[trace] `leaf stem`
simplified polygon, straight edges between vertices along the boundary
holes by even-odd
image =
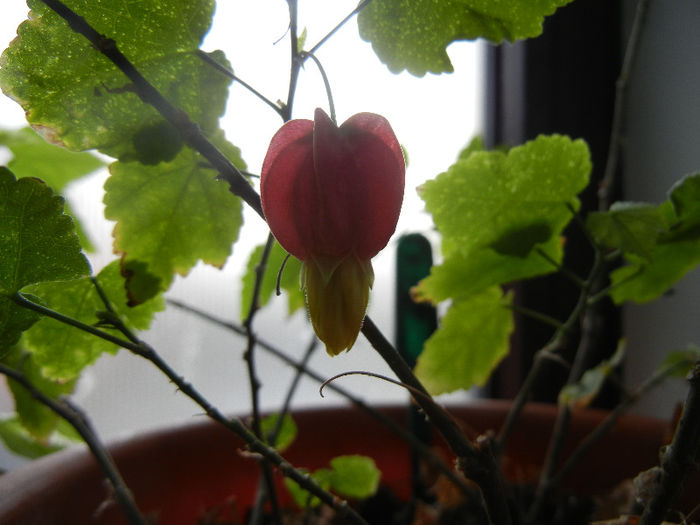
[[[552,327],[556,329],[560,329],[564,326],[562,322],[552,317],[542,313],[520,305],[514,304],[508,304],[507,306],[514,311],[525,316],[543,323]]]
[[[299,55],[301,59],[304,60],[307,58],[311,58],[314,62],[319,70],[323,80],[328,100],[329,105],[330,119],[337,125],[336,115],[334,102],[331,88],[329,80],[325,71],[320,61],[313,53],[309,52],[303,52]]]
[[[545,260],[549,263],[559,272],[566,277],[572,282],[579,288],[585,287],[586,282],[573,272],[558,262],[554,259],[541,248],[537,247],[535,250],[537,254],[541,256]]]
[[[317,43],[308,51],[309,54],[313,54],[328,40],[344,25],[356,14],[369,4],[371,0],[364,0],[359,3],[357,7],[352,11],[332,29]]]
[[[197,54],[201,59],[209,64],[223,74],[227,76],[242,86],[275,111],[280,117],[284,119],[284,115],[283,111],[279,106],[263,95],[249,84],[244,81],[234,73],[231,69],[216,61],[207,53],[201,50],[197,50]]]
[[[74,405],[66,398],[55,400],[50,398],[43,393],[20,372],[0,363],[0,373],[13,380],[23,387],[36,400],[50,409],[59,416],[66,420],[78,433],[84,441],[113,488],[117,500],[130,524],[135,525],[148,525],[137,507],[132,494],[124,481],[108,451],[100,441],[86,416],[78,407]]]

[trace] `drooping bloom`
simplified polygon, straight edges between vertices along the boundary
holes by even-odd
[[[314,330],[324,343],[329,354],[336,355],[353,345],[361,327],[374,277],[371,260],[387,243],[395,229],[403,198],[405,166],[402,150],[387,120],[379,115],[368,113],[355,114],[339,127],[320,109],[316,109],[314,120],[293,120],[285,124],[273,137],[264,161],[261,174],[261,195],[263,210],[270,229],[283,248],[302,261],[302,285],[305,289],[308,309]]]

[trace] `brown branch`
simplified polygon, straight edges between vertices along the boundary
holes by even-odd
[[[700,453],[700,361],[697,361],[689,378],[689,388],[682,415],[670,446],[666,448],[661,464],[660,474],[651,499],[644,511],[640,521],[640,525],[658,525],[663,521],[667,512],[675,502],[681,493],[685,479],[690,472],[697,469]]]
[[[137,507],[132,494],[120,474],[109,453],[97,436],[87,418],[80,410],[67,399],[55,400],[50,398],[43,393],[20,372],[0,363],[0,373],[10,378],[27,390],[32,397],[69,423],[78,433],[85,442],[93,456],[114,489],[114,494],[131,525],[143,525],[147,524]]]
[[[421,397],[414,397],[417,403],[443,437],[452,451],[457,457],[457,464],[464,475],[476,483],[481,490],[487,514],[494,525],[507,525],[512,522],[503,482],[495,458],[490,437],[481,436],[474,445],[469,441],[449,414],[433,402],[428,403]],[[414,374],[395,348],[389,342],[373,322],[370,317],[366,315],[362,328],[362,333],[402,382],[430,397],[430,395]]]

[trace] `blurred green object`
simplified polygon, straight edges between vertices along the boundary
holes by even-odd
[[[437,310],[432,304],[425,302],[417,303],[412,299],[411,290],[420,280],[428,276],[432,265],[432,247],[426,237],[421,234],[414,233],[402,236],[398,241],[396,276],[396,347],[403,358],[413,369],[425,343],[437,328]],[[432,429],[428,421],[415,404],[411,403],[407,414],[409,430],[418,440],[427,445],[432,442]],[[422,496],[426,490],[421,479],[420,456],[414,449],[411,454],[412,478],[412,501]]]
[[[411,289],[422,279],[429,275],[432,264],[432,248],[428,240],[421,234],[415,234],[403,235],[399,240],[397,254],[396,318],[396,345],[399,352],[411,367],[415,366],[416,361],[422,350],[425,342],[437,328],[437,316],[435,307],[426,302],[416,303],[411,296]]]

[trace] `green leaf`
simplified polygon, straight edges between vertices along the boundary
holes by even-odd
[[[293,257],[289,257],[284,267],[280,282],[280,288],[287,292],[288,304],[288,311],[290,315],[300,308],[304,306],[304,296],[300,286],[301,261]],[[261,285],[258,301],[260,307],[266,306],[276,289],[277,277],[287,255],[286,251],[275,241],[269,255],[267,266]],[[242,279],[241,304],[241,319],[245,319],[249,313],[256,277],[256,269],[261,259],[265,245],[259,245],[253,251],[249,257],[245,273]]]
[[[512,315],[506,303],[511,303],[511,294],[503,297],[499,287],[491,287],[477,295],[454,302],[441,321],[441,326],[428,340],[415,368],[415,373],[431,394],[436,395],[483,384],[500,361],[508,353],[510,333],[513,329]]]
[[[35,459],[62,449],[63,445],[54,444],[36,440],[20,422],[17,418],[11,418],[0,421],[0,438],[9,451],[17,455],[31,459]]]
[[[459,153],[458,158],[460,160],[467,159],[473,153],[487,150],[486,149],[482,135],[475,135],[466,147]]]
[[[333,490],[343,496],[355,499],[365,499],[375,494],[379,486],[381,474],[372,458],[366,456],[356,455],[346,455],[333,458],[330,462],[331,467],[330,482]]]
[[[616,304],[620,304],[626,301],[641,303],[652,301],[662,295],[674,284],[700,263],[700,242],[696,241],[656,244],[651,256],[651,262],[632,256],[627,257],[630,264],[615,270],[611,273],[612,288],[610,294]]]
[[[59,418],[53,411],[38,401],[22,386],[8,378],[8,385],[14,397],[15,409],[22,424],[33,437],[40,440],[47,440],[56,428]],[[33,356],[24,351],[21,347],[17,346],[11,352],[2,359],[3,363],[19,371],[39,390],[49,398],[54,399],[72,392],[76,381],[58,381],[49,379],[45,377]]]
[[[372,458],[359,455],[347,455],[333,458],[330,463],[331,468],[322,468],[316,470],[308,476],[325,490],[332,490],[345,497],[356,499],[365,499],[375,494],[378,488],[381,474]],[[321,504],[319,499],[300,487],[295,481],[285,477],[285,484],[296,504],[301,508],[313,508]]]
[[[361,38],[372,43],[374,51],[394,74],[406,70],[417,76],[423,76],[427,72],[438,73],[454,71],[445,48],[454,41],[482,38],[498,43],[504,39],[511,41],[538,36],[542,31],[543,18],[572,0],[377,0],[366,6],[358,16],[358,25]]]
[[[57,193],[62,192],[68,183],[80,178],[105,165],[102,161],[90,153],[76,153],[49,143],[29,127],[17,130],[0,130],[0,145],[4,145],[9,149],[13,156],[7,165],[17,177],[35,177],[41,179]]]
[[[297,435],[297,427],[291,415],[285,414],[278,434],[273,445],[278,451],[282,452],[289,447],[296,437]],[[261,420],[261,428],[263,435],[269,437],[275,429],[275,428],[279,419],[279,414],[271,414]]]
[[[673,186],[670,193],[669,201],[673,211],[673,216],[675,220],[671,225],[669,231],[662,237],[661,242],[675,242],[696,241],[700,240],[700,205],[697,200],[700,199],[700,174],[696,174],[684,178]]]
[[[33,311],[20,307],[7,297],[0,295],[0,359],[14,345],[19,341],[21,334],[41,318],[39,314]]]
[[[40,282],[76,279],[89,273],[89,266],[81,250],[71,218],[63,213],[63,198],[54,195],[50,188],[37,179],[31,178],[16,179],[8,169],[0,167],[0,295],[11,296],[27,285]]]
[[[661,370],[667,370],[671,372],[669,376],[677,378],[684,379],[691,373],[696,363],[700,360],[700,348],[696,346],[691,345],[683,350],[673,351],[668,353],[665,360],[659,368]]]
[[[201,157],[191,149],[183,149],[174,160],[148,167],[136,162],[118,162],[111,165],[112,175],[105,184],[105,217],[117,222],[114,231],[114,250],[123,254],[126,261],[137,261],[142,264],[127,266],[128,271],[147,275],[151,291],[167,289],[176,273],[184,276],[200,260],[218,267],[222,266],[230,254],[242,223],[242,208],[240,199],[232,194],[225,183],[215,181],[216,172],[203,163]],[[140,296],[134,302],[149,298]]]
[[[26,332],[24,341],[26,346],[44,375],[52,379],[68,380],[77,377],[85,366],[92,364],[104,352],[115,353],[118,349],[114,344],[50,318],[44,318]],[[109,316],[104,313],[106,309],[95,287],[89,278],[60,283],[45,283],[28,288],[31,292],[39,296],[49,308],[89,325],[99,324],[105,330],[121,336],[116,330],[110,328]],[[135,307],[129,307],[124,287],[124,278],[120,275],[119,261],[113,261],[98,274],[97,280],[121,321],[131,329],[142,330],[147,329],[155,313],[165,308],[161,296]]]
[[[591,212],[587,218],[587,227],[598,242],[609,248],[619,249],[626,253],[634,254],[649,260],[651,259],[654,246],[660,233],[664,230],[665,224],[657,206],[645,203],[618,202],[612,205],[608,212]]]
[[[41,179],[57,193],[62,193],[67,184],[92,172],[105,165],[102,161],[90,153],[76,153],[51,144],[46,141],[29,127],[13,131],[5,130],[0,131],[0,145],[6,146],[11,152],[13,156],[7,165],[17,177],[35,177]],[[72,217],[83,249],[90,251],[92,246],[79,221],[66,204],[64,212]]]
[[[299,486],[295,481],[289,478],[284,478],[285,485],[296,505],[303,509],[318,507],[321,503],[320,499]],[[318,485],[325,490],[330,490],[332,471],[329,469],[319,469],[308,475]],[[303,469],[298,469],[302,472],[307,472]]]
[[[617,269],[611,273],[612,288],[610,294],[614,301],[619,304],[625,301],[647,302],[657,298],[664,293],[687,273],[700,263],[700,206],[697,201],[700,191],[700,173],[685,178],[672,188],[669,199],[658,207],[659,214],[665,226],[664,230],[659,234],[648,258],[644,259],[632,253],[626,253],[628,265]]]
[[[608,359],[604,360],[596,366],[586,371],[578,382],[567,385],[561,390],[558,399],[559,406],[567,406],[572,409],[578,409],[588,407],[598,394],[607,380],[615,369],[622,363],[625,351],[625,346],[624,341],[621,341],[617,348],[616,352]]]
[[[140,100],[126,76],[83,37],[73,32],[65,21],[38,0],[30,0],[31,18],[18,27],[18,36],[0,58],[0,88],[25,108],[29,123],[50,141],[74,150],[96,149],[122,159],[138,159],[155,162],[177,152],[181,145],[179,136],[167,132],[168,140],[148,142],[154,130],[170,129],[157,112]],[[146,78],[174,105],[185,112],[207,133],[216,129],[219,116],[223,115],[230,79],[197,56],[197,50],[210,25],[214,7],[214,0],[164,0],[157,2],[125,2],[121,0],[70,0],[65,3],[102,34],[114,40],[124,54]],[[171,143],[159,153],[149,150],[149,144],[161,146],[166,142]],[[223,53],[215,52],[215,60],[223,61]]]
[[[559,236],[580,204],[576,196],[587,184],[591,167],[588,148],[584,142],[555,135],[543,136],[508,151],[475,152],[451,166],[448,171],[423,185],[421,195],[443,239],[444,264],[433,268],[430,276],[418,285],[417,292],[419,299],[436,301],[464,297],[489,287],[556,271],[553,261],[561,263],[562,247]]]

